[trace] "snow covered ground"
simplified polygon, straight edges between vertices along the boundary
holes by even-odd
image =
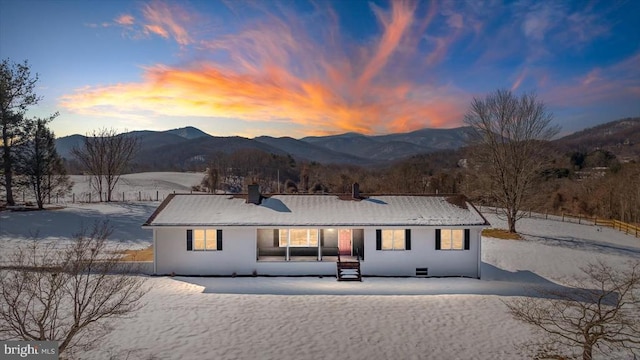
[[[118,321],[96,349],[85,355],[86,359],[128,358],[133,359],[319,359],[347,358],[352,359],[510,359],[531,358],[518,347],[535,336],[527,326],[511,319],[503,302],[511,297],[524,295],[528,285],[566,286],[572,277],[580,274],[579,267],[590,261],[601,260],[615,266],[622,266],[629,260],[640,260],[640,239],[606,228],[525,217],[517,223],[526,240],[518,241],[483,238],[483,280],[465,279],[365,278],[362,283],[340,283],[331,278],[228,278],[150,277],[147,283],[151,289],[145,297],[146,305],[132,318]],[[94,220],[109,219],[115,230],[111,240],[135,249],[151,244],[151,232],[139,227],[157,206],[157,202],[106,204],[70,204],[67,208],[40,212],[0,212],[0,253],[5,253],[34,234],[50,241],[64,241],[83,224],[88,225]],[[159,189],[170,191],[168,183],[191,183],[188,173],[183,180],[179,174],[164,175],[155,173],[132,176],[142,183],[156,182]],[[494,227],[506,227],[504,221],[491,214],[485,214]]]

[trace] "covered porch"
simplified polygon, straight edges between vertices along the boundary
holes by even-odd
[[[364,229],[342,228],[338,229],[330,228],[273,228],[271,229],[257,229],[256,256],[258,262],[324,262],[353,261],[364,260]]]

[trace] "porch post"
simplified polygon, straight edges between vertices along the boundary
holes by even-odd
[[[289,252],[290,248],[290,238],[291,232],[289,229],[287,232],[287,240],[286,253],[285,260],[288,261],[290,260],[290,256]]]
[[[322,237],[321,233],[322,229],[318,229],[317,234],[317,239],[318,253],[317,257],[318,256],[317,260],[320,261],[322,261],[321,247],[321,241]]]
[[[156,275],[157,275],[157,253],[158,249],[157,248],[156,234],[156,230],[157,229],[153,228],[153,274]]]

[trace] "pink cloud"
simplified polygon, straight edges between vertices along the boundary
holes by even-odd
[[[190,23],[195,15],[188,14],[183,8],[159,1],[155,1],[143,6],[142,12],[144,19],[144,28],[146,32],[156,34],[164,38],[172,37],[177,43],[184,46],[194,42],[186,29],[186,25]]]
[[[116,24],[123,26],[130,26],[134,24],[135,20],[135,19],[132,15],[126,14],[122,14],[124,15],[121,15],[114,20]]]
[[[563,107],[578,106],[589,106],[600,103],[600,104],[613,101],[630,100],[638,100],[638,85],[640,82],[640,52],[639,52],[617,63],[607,67],[593,69],[581,76],[577,77],[571,82],[565,85],[561,85],[553,88],[546,94],[550,103]]]

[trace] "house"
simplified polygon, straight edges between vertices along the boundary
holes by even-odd
[[[153,230],[154,274],[209,275],[336,275],[336,263],[357,260],[359,270],[363,276],[460,276],[480,278],[481,252],[481,230],[489,225],[485,218],[462,196],[424,195],[379,195],[361,196],[356,183],[350,195],[285,194],[262,196],[257,185],[250,185],[248,195],[177,194],[168,196],[142,227]]]

